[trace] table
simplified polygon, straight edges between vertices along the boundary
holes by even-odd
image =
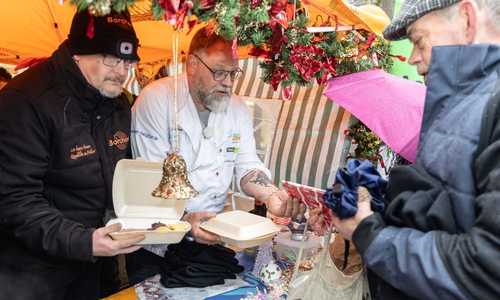
[[[241,265],[245,267],[245,271],[237,275],[247,283],[248,283],[248,286],[239,288],[235,290],[227,292],[226,293],[207,298],[205,299],[212,300],[241,300],[239,299],[244,298],[248,295],[248,291],[255,294],[257,288],[261,291],[263,291],[265,287],[260,281],[259,279],[251,274],[253,270],[255,261],[255,256],[245,255],[243,251],[236,252],[236,257]],[[135,285],[128,288],[110,296],[103,299],[104,300],[135,300],[139,299],[135,291]]]

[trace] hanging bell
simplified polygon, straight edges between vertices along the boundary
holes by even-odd
[[[165,158],[163,166],[163,173],[161,181],[159,185],[152,193],[153,196],[168,199],[184,200],[198,196],[198,192],[193,187],[188,180],[186,162],[181,156],[174,153]]]

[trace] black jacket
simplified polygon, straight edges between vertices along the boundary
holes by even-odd
[[[39,63],[13,79],[0,93],[0,259],[16,263],[50,264],[56,267],[71,266],[80,261],[93,261],[92,236],[94,229],[103,225],[105,213],[112,210],[112,181],[115,164],[130,153],[129,141],[130,125],[130,105],[124,95],[114,99],[104,98],[100,92],[89,84],[70,55],[65,41],[48,59]]]

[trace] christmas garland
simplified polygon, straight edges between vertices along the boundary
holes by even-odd
[[[356,149],[347,155],[347,158],[357,158],[361,160],[368,159],[377,168],[379,161],[384,169],[384,162],[380,152],[381,147],[386,144],[373,132],[360,121],[359,120],[349,128],[344,133],[349,136],[353,139],[352,143],[357,145]]]
[[[319,84],[325,84],[329,78],[380,67],[386,71],[392,66],[392,58],[389,54],[389,45],[383,38],[367,31],[360,30],[356,31],[315,33],[308,32],[306,25],[310,23],[306,9],[300,1],[284,0],[151,0],[151,9],[156,19],[163,18],[175,28],[191,28],[199,22],[207,23],[211,30],[238,45],[251,47],[250,55],[264,58],[259,65],[263,71],[263,81],[269,84],[276,91],[281,84],[284,99],[290,99],[293,84],[311,87],[315,81]],[[87,10],[95,16],[107,15],[111,8],[119,12],[141,0],[70,0],[70,4],[77,6],[78,10]],[[324,23],[317,25],[338,28],[338,21],[328,18]]]

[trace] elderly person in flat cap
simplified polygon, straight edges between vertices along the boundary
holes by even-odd
[[[399,13],[382,33],[389,40],[409,39],[414,47],[408,63],[417,66],[419,74],[423,75],[428,86],[415,165],[397,167],[391,172],[385,197],[390,204],[384,216],[372,212],[368,202],[358,204],[358,212],[354,217],[341,220],[334,215],[334,225],[346,239],[353,241],[368,267],[381,277],[381,299],[500,299],[500,110],[500,0],[405,0]],[[318,220],[316,215],[311,222]]]
[[[137,54],[138,41],[127,11],[120,13],[113,11],[108,16],[96,17],[83,10],[74,17],[68,38],[50,57],[15,77],[0,92],[0,231],[0,299],[99,299],[99,277],[103,257],[111,257],[121,253],[129,253],[141,247],[136,245],[144,236],[117,241],[110,238],[109,233],[120,230],[121,224],[104,227],[112,211],[112,179],[116,162],[131,155],[129,140],[131,119],[130,104],[121,89],[129,70],[140,60]],[[88,30],[93,23],[94,30]]]

